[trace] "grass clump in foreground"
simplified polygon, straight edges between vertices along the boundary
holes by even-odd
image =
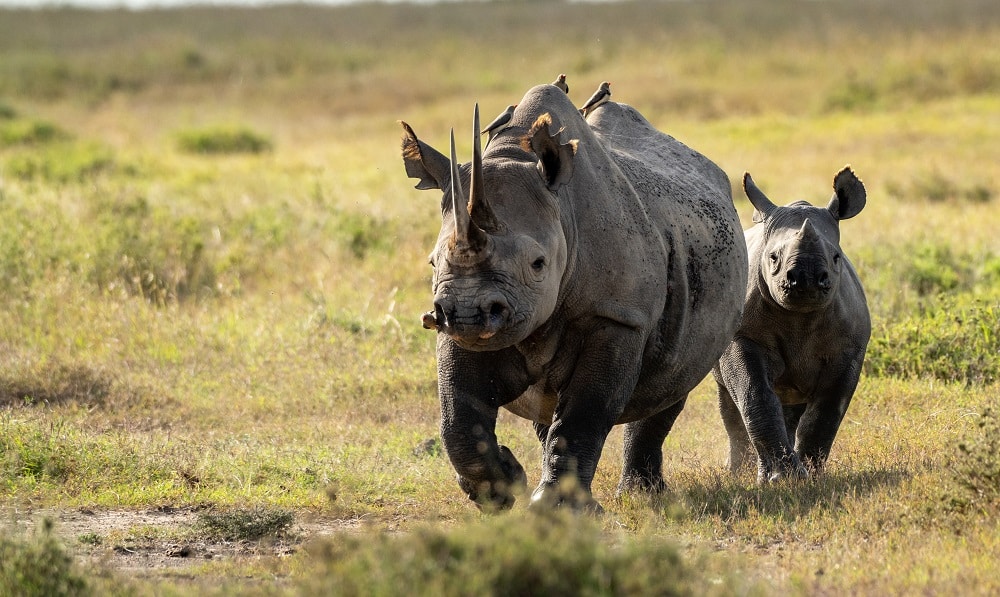
[[[341,536],[315,544],[309,552],[317,573],[307,576],[303,588],[307,594],[394,595],[404,593],[416,595],[666,595],[753,594],[752,587],[743,586],[730,572],[686,561],[676,546],[658,537],[628,534],[615,537],[603,532],[595,520],[559,512],[515,519],[514,515],[494,517],[449,530],[426,526],[403,535],[384,533],[374,536]]]
[[[52,533],[52,521],[46,518],[39,532],[32,537],[25,539],[0,535],[0,594],[7,595],[57,597],[62,596],[91,594],[84,576],[74,565],[71,557]]]

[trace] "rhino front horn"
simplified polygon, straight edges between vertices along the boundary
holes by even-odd
[[[454,233],[455,249],[461,253],[465,253],[467,257],[472,257],[486,247],[488,239],[486,233],[472,220],[460,178],[460,172],[456,155],[454,132],[452,129],[450,138],[451,182],[452,206],[455,226]]]

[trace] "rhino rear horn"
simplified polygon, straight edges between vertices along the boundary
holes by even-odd
[[[833,186],[835,192],[828,206],[829,211],[839,220],[848,219],[855,216],[862,211],[866,204],[866,190],[862,182],[854,173],[848,164],[835,176]]]
[[[480,126],[479,106],[477,102],[475,107],[474,122],[473,158],[470,187],[469,210],[474,225],[487,232],[496,232],[500,227],[494,211],[489,203],[484,189],[482,156]]]
[[[755,184],[749,172],[745,172],[743,179],[743,188],[746,195],[755,209],[753,216],[753,222],[760,223],[764,221],[776,207]]]
[[[467,204],[464,199],[465,194],[462,186],[456,153],[454,132],[452,128],[450,142],[451,166],[451,177],[452,210],[454,215],[455,227],[454,236],[455,246],[460,250],[475,253],[484,248],[487,242],[487,234],[474,223],[471,219]]]

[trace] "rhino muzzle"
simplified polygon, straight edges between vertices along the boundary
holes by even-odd
[[[461,344],[473,345],[492,338],[507,326],[511,319],[511,308],[507,300],[500,294],[492,294],[483,297],[471,305],[464,305],[444,297],[437,299],[434,304],[434,310],[426,313],[422,317],[422,324],[427,329],[433,329],[447,334]]]

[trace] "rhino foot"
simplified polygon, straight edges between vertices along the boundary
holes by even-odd
[[[596,515],[603,514],[604,510],[600,503],[595,500],[590,492],[579,485],[575,478],[569,477],[553,483],[542,483],[533,491],[529,507],[534,510],[568,507],[577,512]]]
[[[652,477],[644,475],[635,474],[626,476],[621,479],[616,492],[618,496],[630,493],[636,493],[657,494],[665,492],[667,487],[665,482],[661,476]]]
[[[762,467],[758,473],[758,484],[761,485],[775,483],[787,478],[793,480],[805,480],[809,478],[810,474],[807,468],[800,462],[795,466],[780,466],[773,470],[768,471]]]
[[[499,462],[504,478],[489,480],[475,480],[459,475],[458,482],[460,487],[470,499],[474,501],[479,509],[487,512],[505,510],[510,509],[515,502],[517,493],[523,493],[526,488],[527,480],[524,469],[506,446],[499,445]]]

